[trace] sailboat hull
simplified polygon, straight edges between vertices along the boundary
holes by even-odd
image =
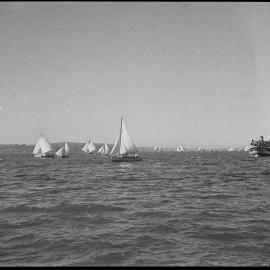
[[[112,156],[111,159],[114,162],[131,162],[138,161],[142,161],[142,158],[138,156],[137,157],[133,156]]]
[[[54,156],[55,158],[54,153],[46,153],[42,154],[37,154],[33,156],[36,158],[54,158]]]

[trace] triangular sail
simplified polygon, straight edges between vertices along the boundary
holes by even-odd
[[[104,146],[105,145],[103,145],[99,148],[98,153],[102,153]]]
[[[88,148],[86,149],[88,149],[88,153],[92,153],[96,151],[96,147],[94,143],[92,141],[88,144]]]
[[[65,147],[64,146],[62,147],[54,154],[60,157],[62,157],[63,156],[65,151]]]
[[[109,148],[107,144],[108,143],[105,143],[104,148],[104,154],[107,155],[109,154]]]
[[[121,154],[134,153],[138,152],[138,150],[132,141],[129,135],[126,127],[123,120],[122,119],[122,124],[121,141],[120,149],[119,153]]]
[[[89,140],[84,146],[82,149],[83,152],[87,152],[89,143]]]
[[[64,149],[65,149],[65,153],[68,154],[70,152],[70,148],[67,142],[65,142]]]
[[[110,153],[110,155],[112,155],[119,154],[120,146],[120,135],[119,135],[116,140]]]
[[[39,141],[39,145],[41,149],[41,153],[44,154],[53,150],[51,145],[49,141],[44,137],[40,137]]]
[[[41,151],[40,142],[40,138],[39,138],[33,150],[33,154],[38,154],[39,153],[40,155]]]

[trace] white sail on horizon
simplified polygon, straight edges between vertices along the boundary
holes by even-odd
[[[67,142],[65,142],[64,148],[67,155],[70,151],[70,148]]]
[[[125,124],[122,118],[121,119],[121,124],[120,133],[110,153],[110,155],[118,155],[118,154],[122,155],[126,154],[135,153],[139,152],[137,148],[131,139],[128,132]]]
[[[104,155],[108,155],[109,153],[109,147],[107,143],[105,143],[104,146]]]
[[[87,149],[88,151],[86,152],[91,153],[92,153],[96,151],[96,146],[91,140],[90,143],[88,145]]]
[[[184,151],[185,151],[185,148],[181,145],[179,145],[176,150],[177,152]]]
[[[101,154],[103,152],[104,146],[103,144],[99,149],[98,152],[99,153]]]
[[[44,136],[40,136],[34,148],[33,153],[33,154],[37,155],[41,154],[41,155],[51,151],[53,150],[51,145],[49,141]]]
[[[54,154],[60,157],[62,157],[64,154],[65,149],[64,146],[62,147]]]
[[[81,150],[86,153],[88,150],[88,146],[90,142],[90,140],[88,140],[86,144],[85,144]]]
[[[113,155],[117,153],[118,149],[119,147],[120,149],[120,135],[119,135],[116,140],[110,153],[110,155]]]
[[[136,147],[132,141],[128,133],[127,129],[123,120],[122,121],[122,125],[121,142],[120,149],[119,153],[122,155],[123,154],[139,152],[138,151]]]

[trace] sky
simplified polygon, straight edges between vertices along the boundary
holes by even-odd
[[[90,138],[95,142],[113,143],[118,135],[122,115],[132,139],[137,147],[158,145],[165,147],[175,147],[180,144],[187,146],[244,146],[261,135],[270,140],[270,108],[269,104],[270,88],[270,4],[266,2],[134,2],[0,2],[0,143],[35,144],[40,134],[44,134],[52,142],[85,142]]]

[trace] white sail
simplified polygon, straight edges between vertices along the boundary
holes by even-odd
[[[116,140],[110,153],[110,155],[112,155],[119,154],[120,144],[120,135],[119,135]]]
[[[65,151],[65,147],[64,146],[62,147],[54,154],[60,157],[62,157],[63,156]]]
[[[180,152],[181,151],[185,151],[185,148],[181,145],[179,145],[176,150],[176,151]]]
[[[200,146],[198,149],[198,151],[205,151],[204,147]]]
[[[41,152],[40,142],[40,138],[39,138],[34,148],[33,153],[34,154],[40,154]]]
[[[122,119],[122,124],[121,141],[120,149],[119,153],[122,154],[120,155],[130,153],[134,153],[138,152],[138,151],[136,147],[132,141],[129,135],[126,127],[123,120]]]
[[[103,145],[99,148],[98,153],[102,153],[104,148],[104,145]]]
[[[36,154],[41,153],[39,154],[44,154],[48,152],[52,151],[52,147],[50,143],[45,137],[41,136],[38,140],[35,147],[33,151],[33,154]]]
[[[234,151],[234,150],[230,145],[227,150],[228,151]]]
[[[104,154],[107,155],[109,154],[109,148],[107,144],[108,143],[105,143],[104,148]]]
[[[87,147],[88,153],[92,153],[96,151],[96,147],[94,143],[91,141],[90,142],[88,145],[88,149]]]
[[[70,152],[70,148],[67,142],[65,142],[64,149],[65,149],[65,153],[68,154]]]
[[[88,150],[88,146],[90,141],[88,141],[84,146],[82,149],[82,151],[86,153]]]

